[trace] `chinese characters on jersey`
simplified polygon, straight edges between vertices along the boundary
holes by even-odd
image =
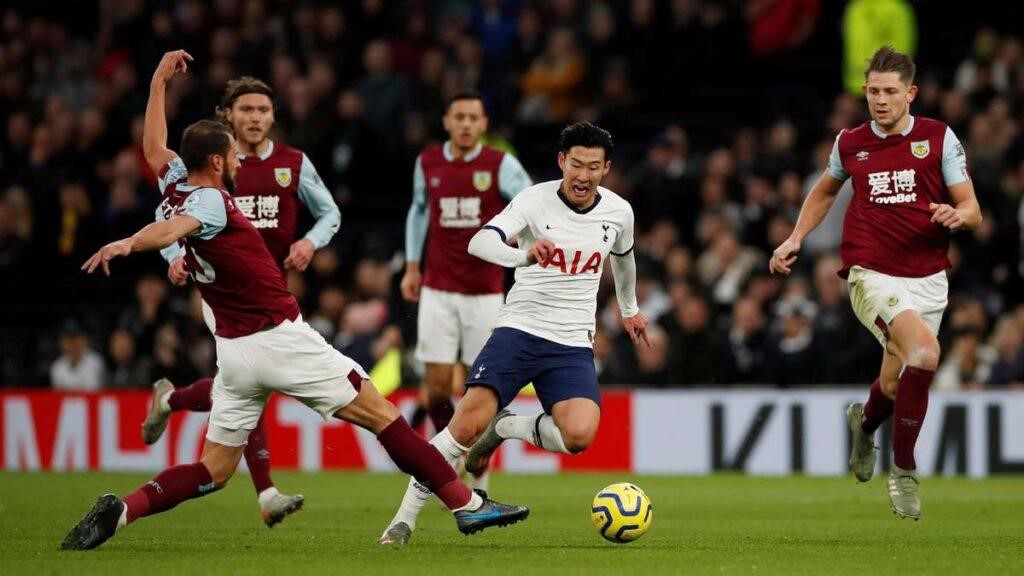
[[[917,201],[917,193],[913,191],[916,187],[916,173],[914,169],[868,173],[868,183],[870,187],[871,202],[878,204],[911,203]]]

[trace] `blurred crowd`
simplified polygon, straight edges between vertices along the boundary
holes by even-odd
[[[843,13],[871,2],[855,0],[847,5],[810,0],[716,1],[461,0],[313,2],[293,0],[100,0],[71,3],[59,15],[18,0],[0,9],[0,385],[83,389],[144,387],[159,376],[182,382],[215,372],[213,341],[201,320],[196,291],[168,284],[165,263],[154,253],[117,262],[111,278],[85,277],[78,268],[101,244],[130,234],[153,219],[156,179],[142,159],[140,139],[149,78],[162,52],[183,47],[196,57],[188,75],[172,81],[168,91],[171,149],[186,124],[212,115],[226,81],[243,73],[266,79],[278,93],[274,137],[305,151],[335,196],[343,216],[341,231],[290,284],[309,322],[334,345],[367,367],[396,360],[403,384],[416,385],[422,369],[413,360],[415,308],[398,295],[404,216],[410,200],[413,159],[424,146],[443,139],[440,123],[446,96],[469,86],[483,93],[491,120],[489,144],[514,152],[537,181],[559,177],[554,155],[558,130],[568,121],[591,120],[610,130],[618,143],[605,185],[631,200],[637,219],[638,291],[641,309],[651,321],[651,347],[635,349],[622,332],[609,273],[599,296],[595,357],[602,383],[651,386],[867,384],[876,378],[882,349],[851,313],[837,255],[849,184],[821,228],[806,241],[793,277],[781,278],[767,273],[768,254],[790,233],[804,196],[822,171],[837,132],[867,120],[863,99],[843,89]],[[979,229],[954,235],[949,306],[940,336],[943,352],[936,388],[1024,387],[1024,131],[1024,50],[1019,31],[1003,32],[995,7],[992,26],[942,33],[943,45],[918,42],[919,95],[911,111],[948,122],[963,142],[985,220]],[[900,1],[923,30],[929,15]]]

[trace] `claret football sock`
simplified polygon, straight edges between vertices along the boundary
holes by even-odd
[[[250,434],[244,452],[245,459],[257,496],[274,486],[270,473],[270,456],[264,423],[264,417],[261,416],[256,426]]]
[[[399,417],[382,431],[377,438],[399,469],[415,478],[423,485],[431,490],[452,511],[463,509],[473,500],[474,493],[458,479],[454,470],[440,451],[413,431],[404,418]]]
[[[212,406],[211,393],[213,382],[213,378],[202,378],[187,386],[175,389],[169,396],[167,402],[172,411],[186,411],[209,412]]]
[[[411,477],[409,482],[400,507],[390,525],[400,522],[405,522],[411,529],[415,529],[417,517],[432,495],[431,491],[417,481],[415,477]],[[458,459],[467,449],[455,441],[449,430],[445,428],[431,439],[430,444],[437,448],[437,449],[449,464],[453,466]]]
[[[907,366],[900,378],[895,404],[893,432],[893,442],[894,464],[904,470],[916,470],[916,462],[914,456],[914,450],[927,410],[929,389],[935,374],[934,371]]]
[[[894,408],[894,401],[885,396],[881,389],[880,380],[876,379],[871,387],[868,401],[864,404],[864,415],[861,427],[865,433],[871,435],[892,415]]]
[[[183,501],[205,495],[214,491],[215,487],[210,473],[204,464],[198,462],[192,464],[180,465],[164,470],[137,490],[122,499],[127,508],[125,523],[129,524],[141,517],[152,515],[171,509]]]

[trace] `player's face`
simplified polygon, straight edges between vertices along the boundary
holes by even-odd
[[[483,104],[480,100],[472,99],[454,101],[443,118],[444,127],[447,132],[452,143],[463,150],[469,150],[476,146],[482,136],[488,128],[488,120],[484,110]]]
[[[604,148],[587,148],[580,146],[573,146],[568,153],[560,152],[558,158],[559,165],[563,173],[563,193],[575,207],[587,208],[593,203],[599,184],[610,168],[610,163],[605,156]]]
[[[917,87],[903,82],[897,72],[871,72],[863,88],[868,104],[870,116],[881,128],[888,129],[894,127],[905,117],[909,109],[909,105],[916,95]]]
[[[240,165],[238,157],[238,148],[237,141],[231,137],[230,146],[223,162],[222,180],[224,188],[233,195],[235,192],[235,176]]]
[[[274,114],[272,100],[265,94],[245,94],[237,98],[227,113],[227,118],[237,138],[249,146],[255,147],[262,143],[268,136],[269,131],[274,122]]]

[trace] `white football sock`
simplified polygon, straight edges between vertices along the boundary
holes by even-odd
[[[116,525],[115,532],[119,530],[127,525],[127,520],[128,506],[122,499],[123,509],[121,515],[120,515]]]
[[[404,522],[409,525],[410,529],[415,529],[416,519],[426,503],[432,496],[432,492],[413,478],[410,479],[400,507],[388,527],[400,522]],[[449,430],[445,428],[430,440],[430,444],[435,446],[448,463],[454,467],[457,460],[468,449],[456,442]],[[477,501],[474,508],[479,506],[482,501],[474,492],[474,497]],[[466,508],[473,504],[475,500],[471,499],[470,503]]]
[[[560,431],[554,423],[553,418],[549,415],[542,414],[534,416],[508,416],[498,421],[495,430],[502,438],[509,439],[513,438],[522,440],[551,452],[569,454]]]
[[[473,489],[479,489],[486,492],[489,490],[490,470],[489,468],[479,476],[473,474],[469,474],[470,486]]]
[[[459,508],[452,510],[452,513],[465,510],[472,511],[479,509],[483,504],[483,500],[481,496],[475,492],[471,492],[471,498],[469,502],[465,505]]]
[[[272,486],[259,493],[258,498],[259,504],[261,508],[266,508],[271,503],[275,496],[281,494],[275,486]]]
[[[162,395],[158,400],[158,405],[161,412],[165,414],[171,414],[172,410],[169,404],[169,398],[174,389]]]

